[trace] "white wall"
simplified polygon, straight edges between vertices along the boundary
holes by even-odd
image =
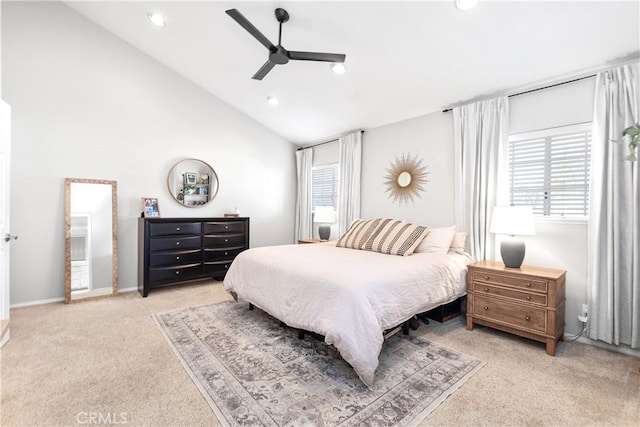
[[[251,217],[251,246],[289,243],[293,241],[295,174],[294,146],[223,102],[81,16],[63,4],[55,2],[4,2],[2,14],[2,73],[4,96],[13,109],[13,128],[11,202],[12,232],[21,236],[12,246],[11,267],[11,303],[16,304],[64,297],[64,177],[117,180],[118,194],[119,288],[131,288],[137,286],[137,219],[141,211],[141,197],[158,197],[162,217],[202,217],[219,216],[238,206],[242,215]],[[184,158],[198,158],[210,164],[219,176],[220,188],[215,200],[204,208],[187,208],[172,200],[167,188],[167,175],[174,162]]]
[[[452,115],[439,112],[368,130],[363,134],[362,186],[362,205],[361,210],[363,218],[388,217],[404,220],[433,227],[454,225],[453,140],[453,128]],[[426,191],[412,203],[405,205],[395,204],[385,191],[384,179],[391,162],[407,153],[418,156],[427,167],[429,182],[425,185]]]
[[[439,112],[373,129],[367,130],[363,138],[362,218],[392,217],[434,227],[454,225],[453,126],[452,114]],[[586,268],[587,234],[586,222],[557,222],[539,221],[536,225],[536,235],[525,239],[527,247],[526,264],[542,266],[567,270],[567,298],[565,320],[567,333],[575,334],[582,328],[577,317],[586,298]],[[550,89],[510,98],[510,133],[519,133],[539,129],[591,121],[593,108],[593,78]],[[420,156],[429,167],[429,180],[422,198],[405,206],[394,203],[388,198],[383,185],[386,169],[395,158],[409,152]],[[494,259],[501,260],[498,252]]]

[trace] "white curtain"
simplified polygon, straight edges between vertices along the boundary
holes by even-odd
[[[313,227],[312,220],[312,173],[313,151],[311,148],[308,148],[296,151],[297,175],[297,187],[294,237],[296,242],[300,239],[308,239],[312,238]]]
[[[588,268],[589,338],[613,344],[626,344],[634,348],[640,348],[640,202],[639,163],[625,160],[628,150],[626,144],[619,144],[610,141],[621,139],[623,129],[638,122],[639,105],[638,88],[629,65],[598,73],[596,81],[590,184],[590,207],[588,233]]]
[[[357,131],[339,138],[339,144],[340,154],[339,158],[340,166],[340,185],[338,197],[338,238],[342,236],[347,230],[353,220],[360,217],[361,197],[361,189],[362,131]]]
[[[499,98],[453,108],[455,150],[454,151],[454,161],[455,187],[454,191],[455,217],[457,229],[468,231],[470,250],[470,254],[477,260],[483,260],[494,256],[494,240],[489,231],[493,208],[498,204],[506,204],[505,192],[497,187],[500,181],[504,190],[508,189],[506,182],[505,165],[508,146],[508,97]]]

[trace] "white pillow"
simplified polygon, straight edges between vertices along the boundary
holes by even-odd
[[[455,225],[450,227],[444,227],[429,229],[428,233],[414,252],[417,253],[431,253],[435,252],[442,253],[447,253],[456,234]]]
[[[453,252],[461,254],[465,252],[465,248],[467,233],[465,232],[456,232],[449,248],[449,252]]]

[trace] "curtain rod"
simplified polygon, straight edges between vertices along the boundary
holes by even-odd
[[[349,134],[346,134],[339,137],[325,141],[297,148],[296,152],[307,148],[317,147],[315,146],[323,145],[329,143],[338,141],[340,137],[348,135]],[[365,131],[364,130],[360,130],[360,133],[361,131],[364,135]]]
[[[562,85],[579,81],[586,79],[595,77],[598,74],[591,74],[586,76],[585,76],[549,85],[520,92],[508,95],[509,98],[538,91],[547,89]],[[447,108],[442,110],[443,113],[450,112],[454,108]]]

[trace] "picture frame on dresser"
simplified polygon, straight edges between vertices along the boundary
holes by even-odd
[[[142,197],[142,201],[143,215],[141,215],[145,218],[153,217],[158,218],[160,217],[159,203],[157,198]]]

